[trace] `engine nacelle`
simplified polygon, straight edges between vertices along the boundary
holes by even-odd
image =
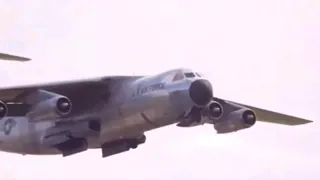
[[[215,101],[211,101],[206,107],[202,109],[203,108],[195,107],[195,106],[191,108],[190,112],[188,112],[187,117],[180,121],[177,125],[177,126],[182,127],[192,127],[202,125],[205,123],[209,123],[214,124],[212,119],[216,120],[220,119],[222,117],[223,113],[223,108],[221,104]],[[206,119],[203,118],[206,117]]]
[[[247,109],[241,109],[230,113],[227,119],[215,124],[214,123],[214,127],[218,134],[219,133],[228,133],[244,129],[248,128],[254,125],[256,121],[256,117],[255,113],[251,110]]]
[[[30,117],[30,121],[37,121],[45,119],[50,119],[60,117],[66,115],[67,115],[71,112],[72,106],[72,104],[68,98],[63,96],[55,96],[55,97],[42,101],[33,106],[31,111],[28,114],[29,119]]]
[[[222,117],[223,113],[223,108],[221,104],[215,101],[212,101],[207,107],[209,112],[209,116],[210,114],[211,118],[216,119],[218,119]]]
[[[7,106],[4,102],[0,101],[0,119],[3,118],[7,115],[8,111],[8,110]]]

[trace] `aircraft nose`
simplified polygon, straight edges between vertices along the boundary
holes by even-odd
[[[201,79],[199,79],[192,82],[189,88],[189,95],[191,99],[196,105],[201,106],[205,106],[211,101],[213,96],[213,92],[211,83],[207,80]]]

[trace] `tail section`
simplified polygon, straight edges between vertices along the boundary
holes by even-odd
[[[15,61],[19,61],[21,62],[26,61],[30,61],[31,59],[29,58],[18,56],[8,54],[2,53],[0,53],[0,60],[4,60]]]

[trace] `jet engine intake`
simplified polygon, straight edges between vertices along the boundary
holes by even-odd
[[[230,113],[227,119],[218,123],[214,124],[214,127],[218,134],[219,133],[228,133],[244,129],[248,128],[252,126],[256,123],[256,116],[254,112],[252,110],[248,109],[241,109]]]
[[[56,110],[59,114],[64,115],[70,113],[72,107],[71,103],[69,99],[65,97],[59,97],[58,99],[57,97],[56,104]]]
[[[223,108],[221,104],[215,101],[212,101],[208,106],[209,113],[212,118],[217,119],[221,118],[221,117],[223,114]]]
[[[55,97],[42,101],[33,106],[31,110],[28,114],[28,118],[29,117],[31,121],[38,121],[38,120],[54,118],[60,117],[66,115],[67,115],[71,112],[72,106],[71,102],[70,101],[67,97],[61,96],[55,96]]]
[[[7,106],[4,102],[0,101],[0,118],[2,118],[6,116],[8,112],[8,110]]]

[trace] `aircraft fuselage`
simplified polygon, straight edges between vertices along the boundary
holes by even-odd
[[[98,138],[87,137],[88,149],[101,148],[102,143],[110,142],[123,137],[134,137],[148,131],[176,123],[185,113],[189,109],[195,105],[194,101],[190,98],[189,91],[191,83],[200,78],[185,79],[174,82],[167,81],[162,78],[166,75],[161,73],[160,75],[143,77],[131,80],[122,84],[118,91],[114,91],[106,105],[95,114],[101,118],[102,124],[100,134]],[[29,122],[28,117],[5,117],[0,121],[0,125],[4,130],[0,129],[2,134],[0,137],[0,150],[22,154],[34,154],[38,155],[61,154],[56,148],[45,146],[43,140],[47,130],[55,126],[55,122],[51,120],[36,122]],[[14,122],[9,127],[8,123],[9,121]]]
[[[262,121],[288,125],[296,125],[309,123],[313,121],[271,111],[224,99],[214,96],[211,83],[198,73],[188,69],[179,68],[151,76],[109,76],[86,80],[23,86],[0,89],[0,151],[4,151],[21,154],[46,155],[60,154],[65,157],[91,149],[101,149],[102,157],[106,157],[136,148],[141,144],[145,143],[146,139],[145,132],[162,127],[177,123],[177,127],[189,127],[198,126],[206,123],[211,124],[218,134],[230,133],[250,128],[258,121]]]

